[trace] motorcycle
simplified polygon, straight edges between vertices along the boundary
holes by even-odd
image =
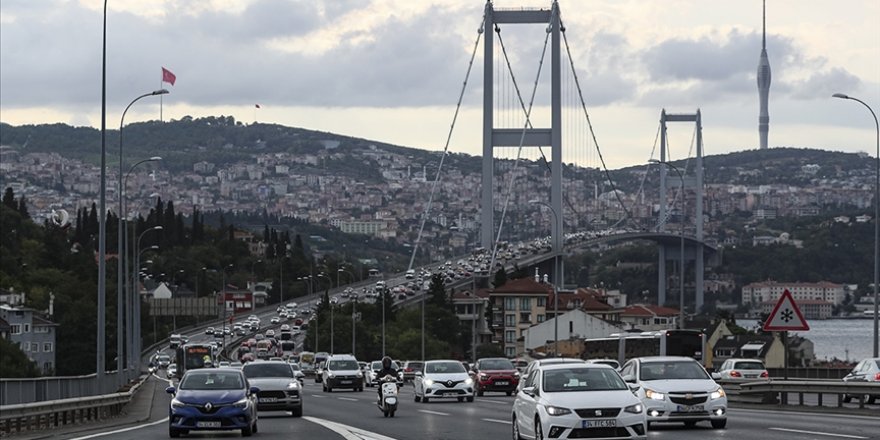
[[[398,400],[398,387],[395,378],[387,374],[381,381],[381,396],[377,403],[378,407],[383,413],[384,417],[394,417],[397,408]]]

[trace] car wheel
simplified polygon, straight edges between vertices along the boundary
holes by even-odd
[[[176,438],[180,437],[181,432],[178,430],[173,428],[169,428],[169,437],[174,438]]]
[[[481,397],[485,394],[484,393],[482,390],[478,390],[476,394]]]
[[[542,426],[539,419],[536,418],[535,423],[535,439],[538,440],[543,440],[544,438],[543,433]]]
[[[253,430],[251,425],[246,426],[248,427],[242,428],[241,433],[243,437],[248,437],[252,435],[253,434]]]
[[[683,425],[687,428],[694,428],[696,425],[696,421],[685,421]]]
[[[429,398],[426,396],[425,395],[422,399],[423,403],[429,403]]]
[[[468,396],[470,397],[466,397],[466,401],[468,402],[472,402],[474,401],[474,397],[472,396]]]
[[[257,433],[258,431],[258,425],[256,420],[255,419],[253,426],[253,433]]]
[[[725,429],[727,423],[727,419],[719,419],[717,420],[711,420],[711,424],[714,429]]]
[[[419,402],[421,401],[421,397],[416,394],[414,394],[414,401],[418,403]]]
[[[513,440],[523,440],[523,438],[520,434],[517,420],[515,416],[512,419],[512,436]]]
[[[383,416],[387,418],[389,415],[389,411],[385,410],[384,412],[383,410]]]
[[[298,406],[300,407],[295,408],[291,411],[292,415],[292,417],[301,417],[303,413],[303,409],[302,406]]]
[[[328,386],[327,387],[327,392],[330,393],[332,392],[332,387]]]

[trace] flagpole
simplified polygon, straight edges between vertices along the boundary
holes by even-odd
[[[160,95],[160,122],[164,122],[163,115],[163,97],[164,96]],[[160,85],[158,90],[161,90],[163,85],[164,77],[164,71],[160,79]]]

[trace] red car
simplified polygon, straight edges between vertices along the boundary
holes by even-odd
[[[505,358],[484,358],[478,360],[473,368],[473,373],[476,395],[481,397],[485,391],[490,391],[505,392],[509,397],[517,389],[520,378],[520,374],[511,361]]]

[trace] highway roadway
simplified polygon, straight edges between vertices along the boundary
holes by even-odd
[[[375,405],[376,390],[368,388],[361,392],[346,391],[322,392],[320,386],[306,379],[304,391],[304,417],[295,418],[284,412],[262,412],[258,421],[259,431],[255,438],[278,439],[294,438],[340,440],[364,439],[385,440],[509,439],[511,427],[509,422],[513,398],[500,393],[477,397],[473,403],[450,401],[435,401],[428,404],[414,402],[411,385],[407,385],[401,391],[401,404],[395,418],[385,418]],[[734,408],[730,410],[727,430],[714,430],[705,422],[692,429],[686,429],[681,425],[654,425],[649,431],[649,439],[741,439],[745,440],[820,439],[880,439],[880,413],[862,415],[743,409]],[[68,435],[58,434],[54,438],[83,440],[93,439],[167,438],[167,407],[170,397],[163,392],[164,385],[156,388],[151,419],[140,424],[107,428],[103,431]],[[224,432],[193,432],[191,438],[232,438],[241,436],[237,431]]]

